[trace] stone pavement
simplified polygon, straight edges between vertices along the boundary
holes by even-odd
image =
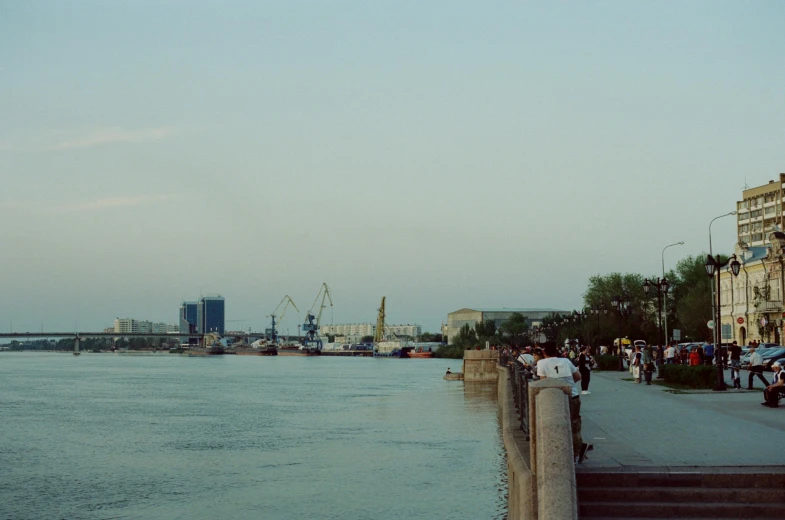
[[[583,440],[594,445],[586,461],[578,467],[578,471],[606,470],[623,471],[638,471],[647,468],[683,468],[687,466],[733,467],[737,469],[785,465],[785,405],[775,409],[762,406],[762,382],[756,381],[754,391],[730,389],[726,392],[692,391],[685,393],[671,393],[664,387],[622,380],[631,377],[628,371],[620,372],[592,372],[589,394],[582,396]],[[747,371],[742,374],[742,385],[746,388]],[[766,371],[763,375],[770,379],[771,373]],[[731,380],[726,370],[726,382]]]

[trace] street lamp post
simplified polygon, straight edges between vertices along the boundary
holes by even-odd
[[[657,292],[658,312],[658,345],[664,345],[661,343],[663,328],[662,301],[666,298],[669,286],[667,279],[663,277],[662,279],[653,280],[645,279],[643,285],[644,293],[648,295],[650,288],[656,288]]]
[[[626,327],[627,317],[631,311],[631,301],[623,295],[615,295],[612,299],[612,303],[619,313],[622,319],[624,324],[619,336],[618,346],[619,366],[619,371],[624,371],[623,354],[624,350],[622,336]]]
[[[665,345],[670,344],[670,337],[668,332],[667,311],[667,294],[663,301],[664,315],[664,327]],[[664,253],[666,249],[679,245],[684,245],[685,241],[681,241],[676,243],[668,245],[663,248],[661,256],[662,268],[662,278],[665,279],[664,260]]]
[[[713,257],[711,227],[714,221],[720,218],[737,214],[737,211],[732,211],[714,218],[710,221],[709,228],[709,256]],[[714,291],[714,284],[710,283],[711,291],[712,312],[712,316],[716,315],[715,314],[714,299],[715,298]],[[718,343],[717,338],[716,327],[713,330],[713,335],[715,347]]]
[[[717,286],[716,291],[717,297],[716,314],[714,326],[715,337],[717,337],[716,331],[721,325],[721,293],[720,280],[721,282],[720,270],[729,264],[733,276],[738,276],[741,265],[734,254],[723,263],[718,254],[716,258],[709,255],[705,264],[706,272],[710,279],[717,278]],[[714,347],[714,358],[717,366],[716,377],[716,381],[714,391],[725,391],[727,387],[724,380],[723,364],[721,358],[721,348],[719,343],[715,340]]]

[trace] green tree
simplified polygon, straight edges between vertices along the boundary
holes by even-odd
[[[373,343],[374,339],[374,337],[369,335],[365,336],[364,335],[361,339],[361,343]]]
[[[528,330],[529,328],[527,318],[520,313],[516,312],[511,314],[509,318],[501,325],[501,332],[505,338],[509,337],[510,342],[513,347],[522,347],[528,337]]]
[[[701,340],[711,340],[712,334],[706,323],[712,318],[711,305],[711,280],[706,276],[705,265],[706,253],[698,256],[690,256],[679,261],[672,275],[672,294],[675,320],[669,323],[669,329],[681,328],[683,338],[689,338]],[[721,260],[725,261],[728,257],[721,256]]]
[[[646,338],[650,340],[656,338],[657,325],[656,321],[656,315],[652,314],[651,300],[646,296],[643,287],[644,276],[636,273],[627,273],[623,274],[617,272],[606,275],[595,275],[590,278],[588,287],[584,295],[584,305],[589,308],[600,308],[609,309],[608,318],[609,334],[611,338],[626,337],[640,339]],[[613,305],[612,301],[615,296],[621,296],[630,300],[630,313],[625,320]],[[654,304],[656,310],[656,298]]]

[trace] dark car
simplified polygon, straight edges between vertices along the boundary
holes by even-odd
[[[779,361],[782,364],[785,359],[785,347],[781,347],[771,347],[761,354],[763,361],[764,370],[772,370],[771,366],[775,361]]]
[[[768,343],[769,347],[760,347],[755,350],[761,355],[763,365],[765,370],[770,370],[771,364],[776,360],[785,359],[785,347]],[[749,351],[741,357],[741,368],[748,369],[750,364],[750,354]]]

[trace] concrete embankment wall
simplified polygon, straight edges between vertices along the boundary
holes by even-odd
[[[530,458],[530,446],[521,430],[509,380],[509,370],[498,366],[498,399],[500,410],[503,441],[507,455],[508,477],[508,520],[533,520],[537,518],[536,483],[531,469]]]
[[[568,400],[570,393],[570,387],[558,381],[548,380],[529,383],[528,401],[531,441],[527,441],[521,429],[509,381],[509,369],[498,366],[498,397],[501,415],[503,441],[507,454],[509,495],[508,500],[508,520],[577,520],[577,490],[573,462]]]
[[[499,376],[498,369],[499,350],[464,350],[463,369],[464,381],[471,382],[496,382]]]

